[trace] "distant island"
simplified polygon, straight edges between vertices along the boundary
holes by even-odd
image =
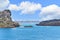
[[[35,25],[40,26],[60,26],[60,19],[55,19],[51,20],[43,21],[38,24]]]
[[[5,11],[0,11],[0,28],[9,28],[18,27],[19,25],[19,23],[15,22],[12,21],[11,16],[11,11],[9,10],[3,10]]]

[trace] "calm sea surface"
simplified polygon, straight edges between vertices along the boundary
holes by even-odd
[[[37,26],[33,23],[31,24],[27,23],[25,24],[21,23],[23,24],[19,27],[17,28],[0,28],[0,40],[60,40],[60,26]],[[26,24],[34,26],[31,28],[24,28],[25,25],[28,25]]]

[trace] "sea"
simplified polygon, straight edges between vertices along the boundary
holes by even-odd
[[[12,28],[0,28],[0,40],[60,40],[60,26],[38,26],[34,25],[37,23],[28,23],[24,22],[26,23],[20,23],[20,27]],[[25,27],[23,26],[28,26],[26,25],[32,25],[32,27]]]

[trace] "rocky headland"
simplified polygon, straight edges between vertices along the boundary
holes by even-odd
[[[40,26],[60,26],[60,19],[55,19],[51,20],[43,21],[38,24],[35,25]]]
[[[19,25],[19,23],[12,21],[11,16],[11,11],[9,10],[3,10],[5,11],[0,11],[0,28],[12,28],[20,26]]]

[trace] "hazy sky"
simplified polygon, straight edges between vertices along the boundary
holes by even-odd
[[[12,15],[12,19],[15,20],[38,20],[42,21],[45,20],[58,19],[60,18],[60,0],[0,0],[0,10],[9,9],[11,10]]]

